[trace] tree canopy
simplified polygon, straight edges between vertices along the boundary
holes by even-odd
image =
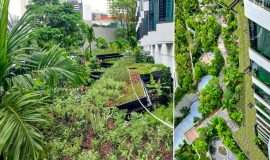
[[[84,40],[82,34],[81,27],[80,27],[83,22],[80,13],[75,11],[73,5],[68,3],[60,4],[54,3],[50,3],[56,5],[40,5],[43,1],[38,0],[33,4],[28,6],[28,10],[33,14],[33,17],[31,23],[36,30],[31,34],[33,40],[34,38],[37,44],[40,48],[47,49],[51,48],[53,45],[57,44],[61,47],[69,50],[72,48],[80,47],[84,44]]]

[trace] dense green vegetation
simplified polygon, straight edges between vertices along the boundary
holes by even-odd
[[[202,113],[203,117],[206,117],[216,109],[222,107],[222,103],[221,102],[223,93],[222,90],[219,85],[219,81],[217,78],[213,78],[213,79],[209,81],[209,82],[206,86],[200,93],[200,97],[199,102],[200,100],[199,112]]]
[[[172,130],[162,124],[147,113],[132,113],[128,117],[125,110],[118,110],[116,106],[136,99],[131,86],[132,83],[138,96],[142,98],[145,94],[139,76],[144,73],[148,74],[154,71],[163,71],[160,80],[151,83],[159,87],[153,89],[153,95],[161,98],[168,96],[167,103],[155,102],[154,114],[168,123],[173,124],[172,110],[173,110],[171,90],[167,90],[172,83],[168,69],[161,65],[148,64],[144,61],[136,63],[133,52],[138,48],[129,41],[122,38],[117,39],[111,42],[107,42],[102,38],[94,37],[92,29],[83,23],[80,13],[74,11],[73,6],[67,3],[59,4],[57,0],[46,1],[42,0],[36,0],[28,7],[28,11],[18,22],[8,23],[8,0],[0,0],[0,127],[0,159],[78,159],[82,160],[87,159],[95,160],[102,159],[172,159]],[[95,52],[89,47],[82,53],[81,48],[86,40],[90,43],[94,41],[98,49],[103,51],[108,50],[129,51],[129,58],[110,60],[114,65],[110,68],[100,68],[101,65],[94,56]],[[105,72],[99,80],[90,79],[91,83],[86,83],[89,79],[89,72],[99,70]],[[138,66],[129,74],[128,68]]]
[[[238,159],[241,160],[247,160],[247,159],[244,154],[234,140],[231,134],[231,132],[225,121],[221,118],[214,117],[213,119],[212,117],[211,123],[208,124],[207,127],[203,128],[199,128],[198,131],[200,134],[200,139],[195,142],[194,147],[195,145],[194,149],[198,151],[200,153],[205,154],[205,151],[209,149],[207,148],[203,147],[199,147],[202,146],[204,144],[208,144],[208,146],[213,139],[213,138],[218,137],[223,139],[223,144],[229,148],[234,154],[236,154]]]
[[[241,86],[243,81],[243,73],[239,72],[239,50],[238,43],[239,37],[237,36],[238,22],[233,11],[223,7],[218,4],[219,0],[211,0],[200,3],[197,1],[176,1],[176,33],[175,37],[176,41],[176,59],[179,87],[176,91],[176,104],[185,94],[194,92],[196,84],[200,81],[203,76],[208,75],[214,76],[213,80],[200,92],[200,103],[199,110],[205,119],[209,115],[217,108],[228,109],[230,118],[232,119],[240,125],[242,124],[243,115],[239,107]],[[194,148],[197,148],[197,152],[203,155],[208,149],[203,147],[206,143],[200,139],[205,137],[202,134],[201,138],[195,141],[193,150],[190,154],[194,153]],[[222,53],[217,42],[220,36],[223,40],[227,54]],[[209,54],[209,52],[214,54],[214,58],[210,60],[206,58],[206,62],[202,59],[205,54]],[[181,150],[186,150],[186,145],[179,149]],[[194,66],[194,73],[192,73],[192,62]],[[227,143],[229,147],[229,142],[226,138],[224,143]],[[237,158],[241,159],[242,154]],[[234,143],[232,137],[230,137]]]

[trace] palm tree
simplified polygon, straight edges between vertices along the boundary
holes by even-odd
[[[83,71],[78,64],[66,56],[63,55],[61,50],[56,47],[54,47],[46,53],[39,52],[35,52],[30,48],[25,47],[25,42],[30,40],[29,35],[33,30],[31,27],[29,22],[32,17],[28,11],[16,24],[8,23],[8,12],[9,0],[0,0],[0,83],[0,155],[5,159],[40,159],[43,154],[43,137],[39,130],[34,125],[40,122],[45,121],[44,116],[44,107],[46,104],[48,96],[42,91],[37,91],[33,89],[33,85],[36,79],[41,79],[53,88],[58,79],[64,79],[73,84],[78,84],[82,83],[82,77]]]
[[[82,29],[89,44],[89,52],[91,55],[92,51],[92,46],[91,48],[92,43],[96,40],[95,34],[92,26],[87,26],[89,25],[83,27],[85,28]]]

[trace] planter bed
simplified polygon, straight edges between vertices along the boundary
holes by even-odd
[[[112,63],[107,63],[105,62],[101,64],[101,67],[106,68],[108,68],[112,66],[114,64]]]
[[[104,72],[93,71],[92,73],[91,71],[90,77],[95,79],[99,79],[103,74]]]
[[[146,83],[150,81],[150,76],[151,78],[150,74],[141,74],[140,76],[144,83]]]
[[[144,84],[143,80],[140,77],[140,81],[144,92],[144,97],[143,97],[138,100],[129,101],[129,102],[118,105],[116,107],[120,109],[127,110],[127,113],[135,112],[139,112],[144,110],[144,108],[141,104],[142,103],[146,108],[150,109],[152,106],[152,104],[150,100],[149,96],[145,87]],[[140,102],[141,100],[141,103]]]
[[[158,81],[162,75],[163,72],[161,71],[155,71],[150,73],[152,74],[155,81]]]
[[[108,59],[117,58],[123,57],[124,56],[119,53],[112,53],[110,54],[104,54],[96,55],[96,58],[100,60]]]

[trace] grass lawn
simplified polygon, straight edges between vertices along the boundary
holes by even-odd
[[[92,55],[106,54],[117,53],[122,53],[122,51],[115,49],[116,50],[110,49],[99,49],[101,50],[96,50],[92,51]]]
[[[255,130],[256,118],[256,111],[255,107],[251,108],[250,109],[247,105],[250,103],[255,104],[254,100],[253,91],[251,87],[251,74],[249,74],[244,76],[244,89],[242,95],[244,96],[241,98],[245,100],[240,102],[242,103],[242,104],[245,109],[243,125],[233,136],[234,138],[241,148],[245,153],[250,160],[266,160],[267,158],[255,143],[255,140],[256,136],[254,130]]]
[[[129,77],[129,73],[127,69],[135,67],[138,69],[134,69],[131,71],[131,75],[136,73],[137,74],[142,74],[149,73],[149,74],[154,71],[160,70],[165,66],[161,65],[151,64],[146,64],[136,63],[134,59],[128,58],[121,58],[120,60],[116,61],[112,67],[111,68],[107,68],[106,71],[103,76],[105,77],[114,79],[116,81],[125,82],[124,88],[122,90],[122,96],[121,96],[110,103],[112,105],[110,106],[118,105],[131,101],[135,100],[137,99],[133,91]],[[133,85],[138,96],[139,97],[141,98],[145,96],[141,81],[138,80],[136,74],[135,76],[131,76]]]

